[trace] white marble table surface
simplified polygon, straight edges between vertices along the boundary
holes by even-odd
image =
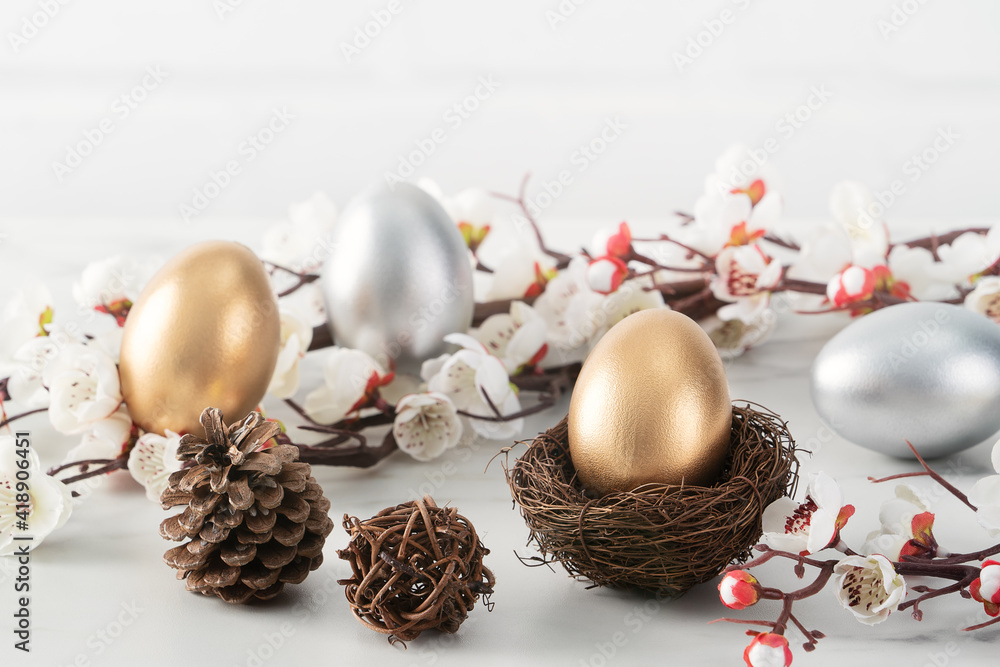
[[[337,522],[346,512],[363,518],[431,487],[438,503],[451,503],[474,522],[491,552],[487,562],[498,578],[492,614],[478,605],[457,635],[426,634],[403,651],[352,619],[338,580],[349,571],[333,552],[347,542],[339,524],[328,541],[326,563],[308,579],[271,604],[236,607],[186,592],[160,558],[167,545],[156,530],[166,513],[145,498],[141,489],[122,473],[104,481],[79,502],[69,523],[32,556],[33,653],[27,658],[10,648],[14,597],[9,560],[0,560],[0,661],[5,665],[250,665],[371,664],[428,667],[432,665],[737,665],[748,640],[742,627],[708,623],[725,614],[712,583],[697,588],[678,601],[658,603],[633,594],[585,587],[559,570],[524,567],[514,554],[533,555],[522,519],[514,509],[499,464],[486,465],[504,442],[466,443],[439,461],[424,465],[399,454],[372,470],[318,468],[315,473],[332,502],[331,515]],[[890,485],[872,486],[865,477],[916,469],[914,463],[891,460],[834,437],[821,424],[809,399],[807,380],[810,362],[826,340],[848,321],[840,316],[805,317],[786,313],[771,341],[727,366],[732,396],[758,402],[785,416],[798,443],[814,452],[801,466],[805,473],[822,469],[837,477],[858,512],[844,534],[859,543],[876,526],[879,503],[893,492]],[[44,279],[56,295],[57,311],[72,312],[70,286],[88,261],[121,252],[158,253],[164,257],[202,238],[235,238],[255,243],[268,221],[205,220],[187,228],[177,221],[50,220],[4,222],[0,258],[7,284],[0,298],[5,303],[17,278],[33,273]],[[806,655],[791,631],[796,665],[869,664],[959,666],[996,664],[996,628],[975,635],[957,629],[984,619],[981,605],[953,596],[927,604],[922,623],[898,613],[876,629],[858,624],[839,606],[830,591],[795,608],[806,624],[828,634],[816,652]],[[940,541],[962,551],[987,545],[969,513],[948,496],[936,494],[937,532]],[[965,489],[990,470],[988,442],[938,464],[952,482]],[[24,421],[46,463],[56,462],[75,439],[54,433],[44,415]],[[522,437],[529,437],[555,423],[567,411],[566,399],[558,407],[527,420]],[[597,226],[564,223],[551,239],[581,242]],[[761,574],[767,584],[793,586],[790,568],[766,566]],[[317,353],[309,357],[302,387],[314,387],[320,380]],[[264,405],[280,418],[292,417],[284,406],[270,398]],[[766,603],[741,615],[747,618],[777,613]]]

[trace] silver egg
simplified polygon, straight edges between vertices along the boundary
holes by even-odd
[[[331,235],[332,251],[322,271],[321,284],[330,329],[336,344],[365,351],[387,368],[391,359],[402,372],[418,373],[421,362],[447,350],[442,337],[453,332],[465,332],[471,324],[474,304],[472,270],[466,245],[455,223],[437,200],[423,190],[405,182],[391,188],[380,185],[362,193],[349,203]]]
[[[821,418],[846,440],[884,454],[902,458],[914,458],[905,441],[909,440],[923,457],[945,456],[978,444],[1000,430],[1000,326],[981,315],[956,305],[925,302],[901,304],[882,309],[850,324],[825,345],[814,362],[811,375],[812,400]]]

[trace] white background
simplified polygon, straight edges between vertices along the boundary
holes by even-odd
[[[401,11],[349,63],[341,49],[389,2],[243,1],[232,11],[219,12],[209,0],[135,4],[118,0],[70,1],[16,52],[9,40],[39,8],[39,0],[6,0],[0,17],[0,216],[137,216],[179,220],[178,207],[218,169],[237,156],[240,142],[266,125],[273,108],[287,108],[297,119],[209,205],[214,216],[281,216],[287,204],[322,189],[340,203],[390,169],[436,127],[448,128],[446,140],[416,173],[438,179],[447,192],[474,184],[512,191],[527,170],[544,179],[569,166],[573,151],[594,137],[609,117],[619,116],[629,128],[550,210],[553,214],[612,218],[662,215],[691,205],[715,156],[736,140],[759,148],[769,136],[781,142],[773,163],[784,173],[789,215],[811,218],[825,215],[829,190],[839,180],[855,178],[878,190],[901,176],[905,161],[928,146],[939,128],[952,127],[961,138],[890,211],[893,218],[976,218],[991,215],[1000,136],[1000,5],[989,0],[909,1],[902,25],[890,31],[895,0],[846,0],[830,3],[759,0],[676,2],[588,0],[561,23],[551,18],[558,0],[492,3],[400,1]],[[114,131],[60,183],[52,166],[106,116],[116,121]],[[460,128],[448,127],[441,116],[471,92],[480,76],[491,76],[501,85]],[[149,66],[160,67],[169,77],[123,121],[112,112],[112,103],[139,83]],[[833,97],[790,137],[775,126],[807,100],[813,87],[825,86]],[[692,63],[679,69],[674,57],[697,39],[708,45]],[[725,10],[732,19],[715,38],[705,28]]]
[[[889,210],[902,229],[948,228],[994,219],[995,156],[1000,145],[1000,4],[929,1],[885,39],[877,24],[892,14],[893,2],[797,3],[787,0],[729,3],[587,2],[553,30],[545,15],[557,2],[409,3],[359,56],[346,63],[340,45],[387,3],[245,2],[221,19],[210,2],[132,3],[70,2],[15,54],[7,35],[38,10],[38,2],[6,1],[0,15],[0,261],[10,286],[29,272],[44,278],[56,295],[57,312],[74,312],[69,287],[89,261],[124,252],[167,256],[202,238],[234,238],[255,245],[266,225],[283,217],[288,204],[323,189],[339,204],[391,169],[486,75],[501,86],[418,170],[451,192],[473,184],[511,192],[529,170],[539,183],[572,166],[571,155],[617,115],[629,128],[546,212],[552,244],[569,249],[586,241],[598,226],[627,217],[644,233],[676,208],[690,208],[716,155],[736,140],[759,148],[769,136],[781,139],[772,163],[783,173],[788,215],[793,221],[825,217],[829,188],[840,179],[856,178],[879,190],[903,175],[904,164],[949,126],[961,137]],[[724,613],[712,585],[700,587],[677,603],[661,605],[633,632],[645,599],[613,591],[589,591],[560,572],[524,568],[512,553],[533,554],[496,464],[481,472],[501,443],[480,443],[435,490],[439,502],[452,502],[482,530],[498,580],[493,615],[478,607],[457,637],[427,636],[402,653],[351,619],[336,579],[347,574],[334,552],[346,539],[336,527],[322,568],[276,605],[235,608],[186,593],[159,558],[167,546],[155,533],[163,513],[122,475],[100,486],[34,558],[36,652],[28,662],[9,649],[8,621],[0,621],[3,664],[66,665],[81,657],[95,664],[244,664],[287,621],[294,631],[266,664],[602,665],[601,649],[621,630],[628,641],[606,665],[736,665],[747,640],[740,628],[706,624]],[[913,469],[832,437],[819,423],[805,389],[811,359],[844,319],[783,317],[776,338],[728,367],[732,395],[761,402],[789,419],[794,436],[817,452],[804,471],[825,470],[840,478],[859,511],[847,535],[858,542],[875,526],[877,507],[892,489],[870,486],[865,477]],[[805,622],[831,635],[812,656],[796,648],[796,666],[859,663],[975,665],[994,664],[996,631],[964,636],[955,628],[984,619],[980,606],[954,597],[928,605],[921,625],[900,614],[876,630],[854,623],[827,592],[802,606]],[[363,517],[403,500],[443,468],[397,457],[374,471],[318,470],[336,521],[346,512]],[[297,118],[214,199],[195,224],[184,225],[178,209],[268,121],[273,108],[285,108]],[[984,545],[973,520],[952,500],[938,496],[939,537],[959,551]],[[113,118],[115,130],[60,183],[51,166],[105,118]],[[962,489],[990,470],[986,443],[940,465]],[[169,76],[126,120],[117,119],[111,105],[158,65]],[[673,59],[726,7],[736,19],[680,72]],[[787,140],[775,126],[823,85],[833,97]],[[25,422],[48,464],[75,442],[54,433],[43,417]],[[123,605],[137,603],[139,617],[99,654],[91,637],[114,628]],[[526,424],[525,438],[556,422],[566,402]],[[0,619],[13,610],[7,569],[0,573]],[[320,382],[318,358],[308,357],[303,393]],[[766,584],[795,585],[787,570],[773,568]],[[744,613],[744,617],[772,615],[773,607]],[[306,620],[297,609],[318,604]],[[274,401],[265,406],[289,418]]]

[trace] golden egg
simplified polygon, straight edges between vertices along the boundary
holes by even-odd
[[[228,424],[240,420],[258,405],[270,383],[280,346],[280,325],[277,302],[261,262],[249,248],[235,242],[211,241],[194,245],[174,257],[155,275],[134,304],[124,326],[120,360],[121,390],[133,420],[144,430],[162,434],[166,428],[179,433],[202,432],[199,417],[206,406],[220,408]]]
[[[710,485],[718,478],[729,448],[732,412],[724,366],[708,335],[689,317],[664,309],[651,309],[632,314],[614,326],[596,345],[585,362],[573,392],[568,415],[568,437],[571,457],[580,481],[588,490],[602,494],[618,491],[630,491],[645,483]]]

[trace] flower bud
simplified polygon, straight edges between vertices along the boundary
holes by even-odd
[[[733,570],[724,576],[718,587],[721,601],[726,607],[737,610],[741,610],[757,603],[760,597],[761,587],[757,579],[747,571],[741,570]]]

